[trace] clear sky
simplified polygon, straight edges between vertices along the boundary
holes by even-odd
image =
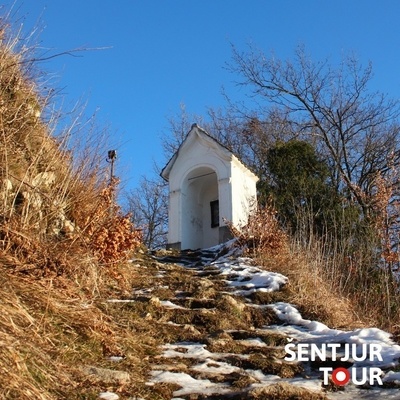
[[[55,53],[82,47],[94,48],[109,47],[105,50],[84,52],[78,57],[64,56],[55,58],[43,64],[43,68],[57,75],[55,86],[63,89],[65,107],[80,99],[87,101],[87,115],[97,110],[98,123],[110,126],[111,133],[117,137],[119,158],[117,166],[128,190],[136,186],[141,175],[152,173],[153,162],[163,163],[160,135],[167,132],[169,116],[179,113],[180,104],[184,103],[189,113],[204,115],[207,106],[216,107],[225,105],[220,91],[222,86],[237,97],[242,95],[234,84],[235,77],[224,68],[231,58],[231,43],[242,50],[250,41],[267,53],[274,51],[278,57],[291,58],[297,45],[303,44],[314,60],[329,58],[336,59],[350,52],[356,53],[362,63],[372,62],[375,75],[374,88],[396,98],[400,97],[399,75],[400,69],[400,37],[399,33],[400,1],[396,0],[128,0],[15,0],[13,7],[26,33],[36,26],[41,27],[40,46]]]

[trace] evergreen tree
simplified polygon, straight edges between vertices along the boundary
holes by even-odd
[[[260,188],[261,196],[271,196],[282,220],[291,230],[296,231],[301,226],[307,226],[318,232],[326,231],[326,225],[340,205],[340,197],[329,182],[329,169],[327,164],[319,158],[311,144],[300,140],[292,140],[285,143],[281,142],[267,151],[267,162],[271,181],[262,183]]]

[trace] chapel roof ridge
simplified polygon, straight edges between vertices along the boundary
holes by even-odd
[[[248,166],[244,164],[240,158],[228,147],[222,143],[216,138],[207,132],[204,128],[200,126],[195,122],[191,126],[191,128],[186,135],[182,142],[179,146],[177,150],[171,157],[163,169],[162,169],[160,174],[163,179],[168,180],[169,173],[178,156],[181,149],[187,140],[189,136],[193,131],[195,129],[200,133],[213,141],[225,151],[229,152],[234,158],[248,170],[253,174],[256,175]]]

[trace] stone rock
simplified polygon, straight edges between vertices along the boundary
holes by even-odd
[[[106,391],[108,392],[102,392],[100,393],[98,398],[100,399],[107,400],[118,400],[119,398],[120,397],[116,394],[112,392]]]
[[[12,182],[8,179],[4,179],[0,188],[0,199],[3,203],[3,205],[11,203],[12,199],[13,199],[14,195],[12,192],[13,188]]]
[[[75,226],[73,222],[67,219],[65,220],[64,221],[63,227],[62,229],[63,233],[67,236],[69,236],[73,234],[75,230]]]
[[[154,296],[150,298],[149,303],[150,304],[156,307],[161,307],[161,302],[159,298]]]
[[[24,206],[38,210],[42,208],[43,202],[42,196],[38,193],[26,191],[25,191],[21,193],[24,205]]]
[[[192,325],[186,324],[183,327],[184,331],[188,332],[193,335],[196,336],[201,336],[201,332]]]
[[[10,192],[13,188],[12,182],[8,179],[4,179],[2,185],[2,192],[6,192],[6,193]]]
[[[54,172],[50,171],[46,171],[40,173],[34,177],[32,181],[32,185],[36,187],[41,187],[48,188],[52,186],[54,184],[56,180],[56,176]]]
[[[92,366],[88,366],[83,369],[83,372],[87,375],[94,376],[99,380],[106,384],[115,384],[124,385],[130,383],[130,375],[126,371],[122,371],[114,370]]]
[[[231,296],[229,295],[223,295],[221,300],[222,300],[227,308],[233,310],[231,311],[236,311],[240,313],[241,313],[245,310],[246,306],[245,304],[239,301],[238,301]]]

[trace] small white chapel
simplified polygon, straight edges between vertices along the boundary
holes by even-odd
[[[194,124],[177,151],[162,170],[161,175],[169,184],[169,200],[168,243],[167,247],[180,250],[189,249],[208,248],[224,242],[232,238],[226,222],[232,223],[234,227],[239,229],[247,223],[250,212],[255,208],[257,195],[256,188],[258,177],[252,172],[229,150],[196,124]]]

